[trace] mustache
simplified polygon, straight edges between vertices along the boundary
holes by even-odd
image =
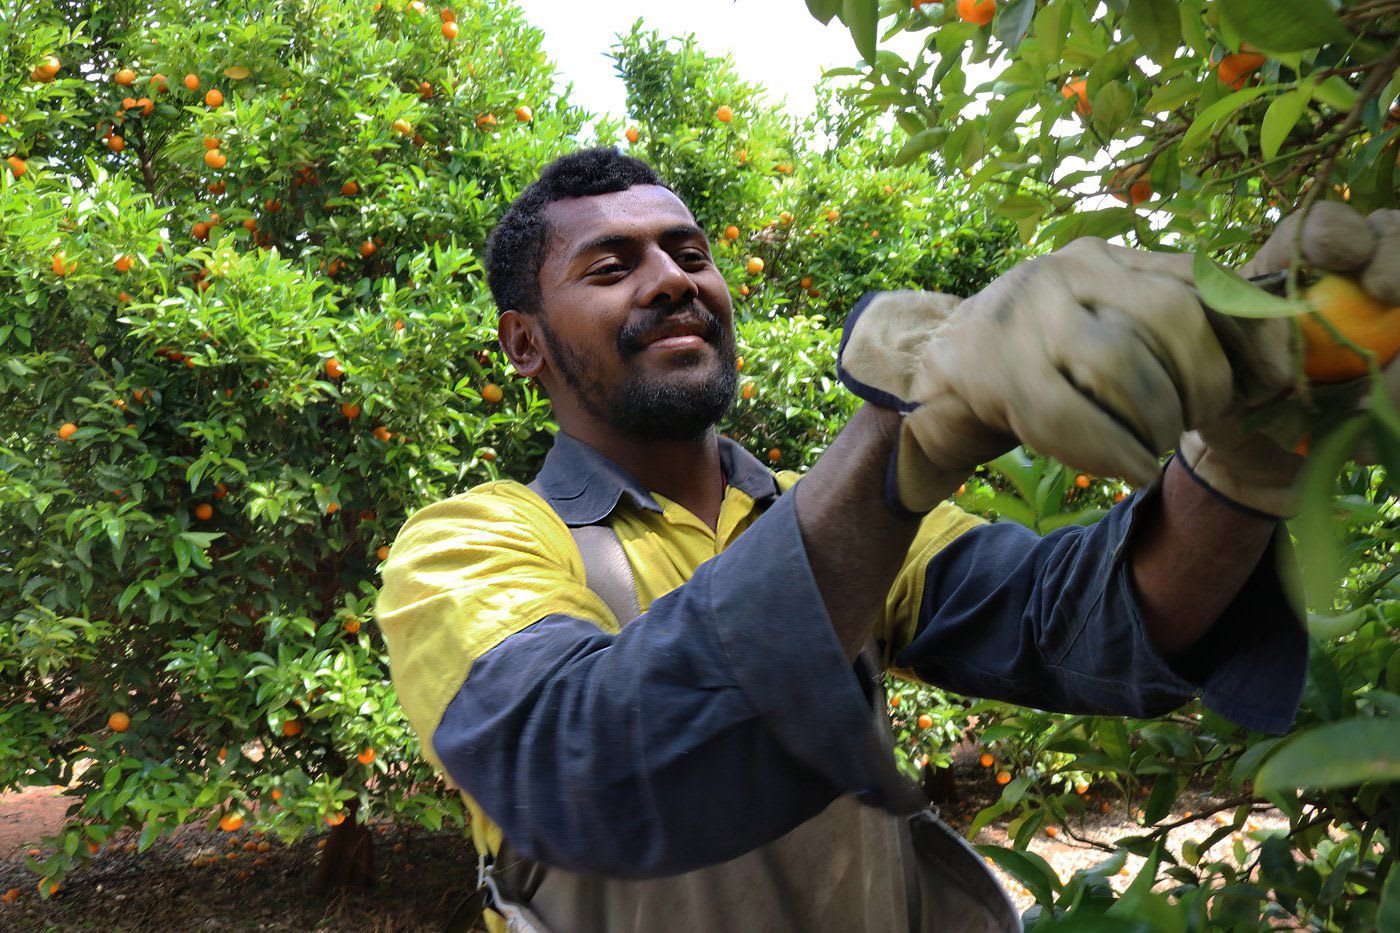
[[[721,337],[721,327],[717,317],[697,302],[691,302],[684,305],[653,309],[644,319],[628,322],[621,330],[617,339],[618,351],[625,357],[641,352],[645,347],[645,334],[674,319],[692,321],[705,328],[702,335],[706,342],[718,344]]]

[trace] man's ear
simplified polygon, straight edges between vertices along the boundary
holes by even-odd
[[[505,310],[498,319],[498,341],[518,373],[526,377],[536,377],[546,366],[539,324],[534,315],[523,314],[515,310]]]

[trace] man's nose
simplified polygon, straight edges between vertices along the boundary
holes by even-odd
[[[648,256],[646,265],[649,278],[645,281],[647,292],[643,295],[642,304],[647,307],[659,302],[674,305],[690,304],[698,295],[698,289],[691,277],[666,250],[657,248]]]

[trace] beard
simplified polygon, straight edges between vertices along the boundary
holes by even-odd
[[[677,371],[647,376],[631,366],[623,383],[609,392],[596,361],[556,338],[542,314],[540,320],[545,342],[564,381],[576,395],[582,408],[624,434],[643,440],[692,440],[713,429],[733,405],[737,387],[736,348],[732,329],[723,328],[716,317],[695,303],[678,308],[659,310],[642,321],[629,323],[619,334],[616,347],[624,361],[631,361],[646,348],[641,336],[676,314],[686,312],[700,319],[705,327],[704,340],[716,349],[716,365],[696,383],[696,365],[677,367]]]

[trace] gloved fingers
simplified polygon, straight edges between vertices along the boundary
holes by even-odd
[[[1074,336],[1060,351],[1060,374],[1084,397],[1107,412],[1114,421],[1130,431],[1155,453],[1172,448],[1185,427],[1181,396],[1190,386],[1177,384],[1163,363],[1144,340],[1140,332],[1125,320],[1109,321],[1101,319]],[[1222,358],[1218,367],[1226,372],[1224,398],[1228,401],[1228,370]],[[1196,367],[1187,377],[1192,379],[1202,367]]]
[[[1376,237],[1376,246],[1368,264],[1360,276],[1361,286],[1388,308],[1400,306],[1400,210],[1379,209],[1368,215],[1367,222]]]
[[[1231,366],[1234,378],[1234,393],[1246,402],[1258,402],[1294,385],[1296,375],[1293,347],[1296,332],[1288,320],[1281,318],[1244,318],[1220,313],[1206,308],[1206,319]],[[1188,417],[1188,425],[1197,426],[1206,422],[1205,418]]]
[[[1125,276],[1084,277],[1072,283],[1075,299],[1092,313],[1100,324],[1116,326],[1135,335],[1136,341],[1147,347],[1170,379],[1180,416],[1188,426],[1213,420],[1229,403],[1234,389],[1231,365],[1192,287],[1172,276],[1143,271]],[[1167,450],[1181,431],[1178,427],[1167,440]]]
[[[1168,276],[1188,286],[1194,287],[1193,258],[1191,254],[1178,252],[1147,250],[1116,246],[1104,243],[1105,249],[1109,257],[1123,267],[1137,273]]]
[[[1306,262],[1322,270],[1336,272],[1357,272],[1370,262],[1377,244],[1376,232],[1363,216],[1351,207],[1337,202],[1322,201],[1312,205],[1302,222],[1301,255]],[[1298,234],[1299,214],[1293,214],[1281,220],[1266,243],[1240,272],[1247,277],[1279,271],[1289,267]]]
[[[871,403],[898,410],[905,410],[914,404],[911,383],[917,370],[921,351],[960,300],[954,297],[930,292],[894,291],[866,293],[847,317],[838,354],[838,373],[841,380],[853,393]]]
[[[1049,386],[1044,394],[1045,404],[1023,410],[1014,407],[1010,413],[1011,427],[1016,437],[1042,454],[1055,458],[1073,467],[1099,475],[1120,476],[1137,485],[1146,485],[1156,477],[1159,467],[1157,455],[1143,445],[1135,434],[1117,421],[1113,415],[1074,388],[1066,379],[1058,385]]]

